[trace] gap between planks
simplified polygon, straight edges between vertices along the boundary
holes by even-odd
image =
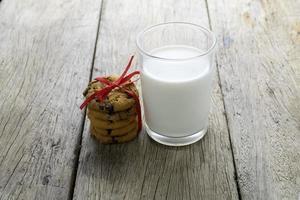
[[[74,167],[71,177],[70,191],[68,199],[70,200],[74,199],[73,198],[75,187],[76,181],[78,168],[79,162],[79,157],[80,157],[82,141],[84,129],[86,118],[86,113],[87,109],[85,108],[83,112],[84,112],[84,114],[83,119],[81,124],[80,133],[77,144],[76,143],[75,155],[76,153]],[[90,70],[89,78],[89,82],[91,81],[94,67],[96,53],[100,27],[102,12],[103,8],[103,4],[104,0],[101,0],[99,13],[98,18],[98,23],[96,31],[95,42],[94,47],[92,60]]]
[[[224,89],[221,83],[219,68],[219,65],[217,59],[215,59],[215,63],[216,71],[218,78],[218,84],[220,88],[221,93],[221,97],[223,104],[224,114],[227,127],[229,142],[232,156],[232,160],[234,169],[234,177],[236,185],[238,197],[239,199],[243,199],[241,198],[240,187],[238,181],[237,167],[236,166],[235,157],[233,151],[233,146],[231,138],[231,131],[229,127],[227,112],[227,109],[225,104],[224,95],[223,89]],[[209,27],[211,31],[213,31],[212,29],[210,12],[209,9],[208,4],[208,0],[205,0],[206,10],[207,10],[208,22]],[[217,37],[216,34],[215,37]],[[217,51],[217,50],[218,49],[214,50]]]

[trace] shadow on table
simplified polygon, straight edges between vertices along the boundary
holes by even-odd
[[[234,187],[234,174],[230,149],[223,129],[219,128],[218,130],[209,130],[205,137],[196,143],[192,145],[181,147],[170,147],[159,144],[148,137],[145,131],[141,132],[138,138],[131,142],[125,144],[107,145],[100,144],[96,141],[85,131],[86,134],[83,140],[78,171],[77,183],[83,183],[93,187],[104,198],[123,199],[127,195],[134,199],[153,199],[154,197],[159,199],[168,197],[170,199],[189,199],[191,194],[195,197],[212,198],[213,200],[215,194],[224,195],[224,191],[229,197],[231,188]]]
[[[208,154],[209,149],[204,148],[206,139],[206,136],[201,140],[195,144],[189,146],[179,147],[172,147],[159,144],[150,138],[143,130],[138,137],[133,141],[123,144],[104,145],[98,143],[94,138],[87,134],[82,144],[86,148],[82,148],[81,157],[81,164],[85,166],[81,172],[87,176],[96,175],[100,178],[110,182],[116,178],[137,179],[143,177],[146,172],[153,173],[164,173],[165,170],[172,171],[172,168],[176,169],[175,165],[180,168],[185,168],[188,166],[193,167],[205,164],[209,160],[205,160],[205,154]],[[130,174],[134,174],[136,178],[130,177]],[[192,158],[196,156],[198,158]]]

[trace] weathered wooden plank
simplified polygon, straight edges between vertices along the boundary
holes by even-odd
[[[220,47],[217,61],[220,72],[222,86],[229,123],[229,128],[232,140],[238,175],[238,179],[243,199],[297,199],[300,192],[300,44],[300,19],[299,0],[288,0],[284,1],[276,0],[259,0],[249,1],[229,0],[219,1],[208,1],[213,30],[218,33]]]
[[[89,135],[89,122],[85,127],[74,195],[74,199],[131,199],[207,199],[238,199],[236,184],[234,178],[234,170],[232,154],[229,140],[221,95],[216,76],[214,91],[212,98],[213,104],[212,108],[209,133],[199,143],[186,147],[174,148],[163,146],[149,139],[145,132],[141,133],[138,139],[128,144],[107,146],[98,144]],[[117,73],[121,72],[130,54],[135,51],[135,39],[137,32],[150,24],[173,20],[183,20],[203,24],[208,27],[208,19],[204,1],[193,0],[185,1],[168,0],[164,1],[130,0],[126,1],[118,0],[112,1],[106,0],[104,3],[100,26],[100,30],[93,76]]]
[[[76,147],[81,137],[83,115],[78,108],[81,101],[79,97],[89,79],[98,25],[101,2],[92,0],[76,0],[72,1],[62,0],[41,1],[37,0],[10,0],[1,2],[0,9],[0,128],[0,199],[67,199],[70,193],[74,176],[74,167],[77,158]]]

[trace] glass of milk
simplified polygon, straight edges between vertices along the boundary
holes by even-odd
[[[181,146],[191,144],[201,139],[207,131],[208,125],[208,117],[210,105],[210,99],[213,71],[213,51],[216,44],[216,39],[212,32],[201,26],[194,24],[182,22],[171,22],[152,26],[139,33],[136,41],[139,54],[139,63],[142,67],[141,79],[145,126],[147,132],[150,137],[156,141],[163,144],[173,146]]]

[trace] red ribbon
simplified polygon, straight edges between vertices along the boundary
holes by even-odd
[[[98,77],[94,79],[106,85],[107,86],[100,90],[95,92],[90,96],[81,104],[80,109],[82,109],[89,103],[94,99],[96,98],[100,101],[103,101],[108,94],[115,88],[120,88],[135,100],[136,104],[136,108],[138,116],[138,131],[139,133],[142,128],[141,107],[138,95],[134,93],[134,92],[124,88],[124,86],[131,84],[132,84],[131,78],[136,75],[141,73],[139,72],[141,71],[135,71],[127,75],[126,75],[128,71],[131,66],[134,56],[131,56],[130,60],[122,74],[116,81],[112,82],[108,81],[105,77]]]

